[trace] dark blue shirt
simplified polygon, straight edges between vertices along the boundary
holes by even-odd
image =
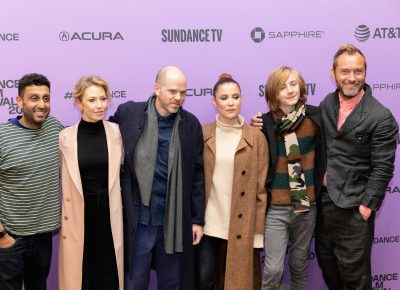
[[[172,114],[166,117],[163,117],[157,113],[158,119],[158,144],[155,169],[150,202],[149,206],[145,206],[141,203],[139,217],[139,223],[147,225],[153,225],[158,226],[164,224],[165,207],[168,177],[168,160],[170,140],[175,120],[176,114]]]
[[[19,116],[11,119],[9,119],[10,122],[16,126],[17,126],[24,129],[33,130],[30,128],[28,128],[22,125],[19,121],[19,119],[23,116]]]

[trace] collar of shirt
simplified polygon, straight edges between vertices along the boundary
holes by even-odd
[[[167,116],[163,116],[159,114],[157,110],[156,110],[158,121],[161,122],[173,123],[175,119],[177,113],[174,113]]]
[[[357,105],[361,100],[364,95],[364,91],[363,89],[355,96],[347,100],[344,99],[341,93],[339,93],[339,106],[340,104],[337,126],[337,130],[340,130],[341,127],[344,123],[352,111]]]
[[[349,99],[344,99],[343,96],[341,92],[339,92],[339,99],[340,109],[346,111],[352,111],[355,107],[361,100],[365,93],[363,89],[361,89],[361,91],[355,96]]]

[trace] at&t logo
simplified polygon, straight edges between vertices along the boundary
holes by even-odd
[[[371,29],[366,25],[362,24],[357,26],[354,32],[354,35],[357,40],[361,42],[365,42],[366,41],[370,38],[375,39],[399,39],[400,37],[400,27],[379,27],[372,29]]]
[[[364,42],[369,39],[370,35],[370,29],[365,25],[358,25],[354,33],[355,38],[359,41],[362,42]]]

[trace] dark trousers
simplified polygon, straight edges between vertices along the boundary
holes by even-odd
[[[217,282],[217,278],[221,273],[224,277],[225,270],[226,258],[227,244],[227,240],[225,240],[205,235],[203,235],[202,239],[199,245],[196,250],[196,283],[195,290],[213,290]]]
[[[158,290],[180,290],[181,266],[181,253],[171,254],[165,254],[163,227],[138,224],[136,232],[132,261],[132,273],[131,277],[127,272],[125,278],[125,290],[148,290],[150,279],[150,271],[152,266],[156,270]]]
[[[25,290],[46,290],[46,282],[50,267],[52,251],[52,233],[44,233],[26,237],[15,237],[16,241],[14,245],[9,248],[4,249],[0,249],[0,290],[21,290],[23,283]]]
[[[316,252],[318,260],[325,282],[330,290],[348,290],[352,289],[356,290],[371,290],[371,252],[374,234],[374,223],[375,215],[374,211],[366,222],[359,212],[358,207],[345,209],[337,207],[331,200],[327,192],[321,193],[321,200],[318,211],[316,235]]]

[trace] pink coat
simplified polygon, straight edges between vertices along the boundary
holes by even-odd
[[[82,272],[84,237],[84,201],[77,156],[77,141],[78,123],[73,126],[65,129],[60,133],[59,143],[61,163],[62,193],[62,220],[59,245],[59,290],[82,290]],[[109,171],[109,189],[110,219],[116,258],[119,280],[120,290],[124,289],[123,267],[124,263],[123,258],[123,228],[122,203],[119,177],[122,154],[122,141],[118,125],[103,120],[108,147]]]

